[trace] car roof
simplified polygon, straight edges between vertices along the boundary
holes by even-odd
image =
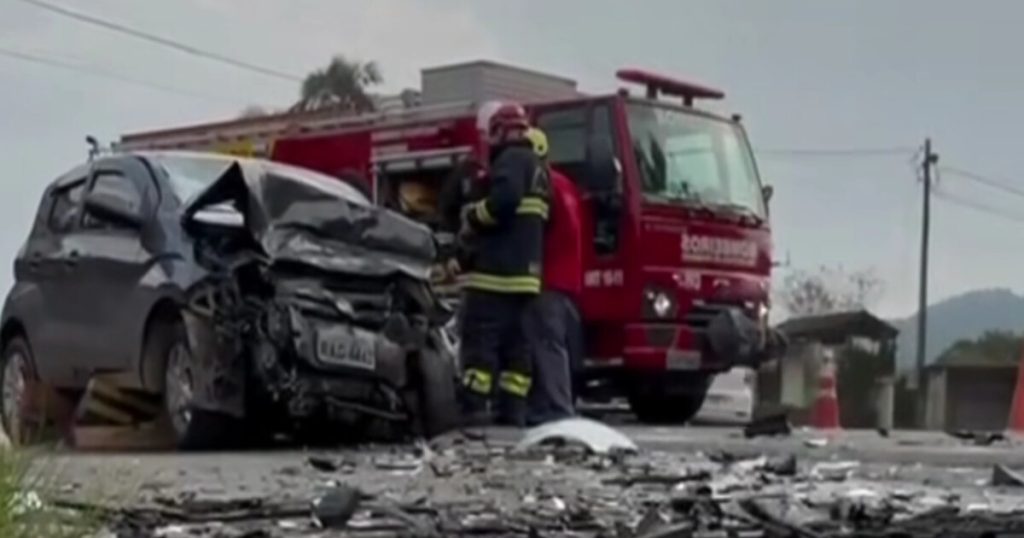
[[[88,174],[90,166],[88,163],[78,165],[61,175],[51,183],[51,188],[56,190],[61,189],[67,186],[75,183],[86,178]]]

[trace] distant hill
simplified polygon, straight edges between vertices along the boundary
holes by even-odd
[[[930,305],[928,311],[927,363],[932,363],[941,353],[958,340],[976,338],[988,330],[1006,330],[1016,332],[1024,331],[1024,298],[1006,289],[990,289],[970,292]],[[897,363],[900,370],[912,369],[916,358],[917,315],[908,318],[890,321],[901,331],[898,342]]]

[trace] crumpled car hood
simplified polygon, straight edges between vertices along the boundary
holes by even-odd
[[[242,213],[244,224],[272,262],[291,262],[310,265],[326,271],[375,276],[384,276],[401,273],[423,280],[428,279],[430,266],[435,257],[435,244],[429,228],[392,211],[373,205],[347,189],[340,181],[335,186],[310,172],[289,166],[253,160],[239,159],[226,169],[219,179],[197,195],[185,209],[184,222],[190,222],[199,211],[229,202]]]

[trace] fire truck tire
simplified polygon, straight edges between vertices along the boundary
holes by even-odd
[[[628,400],[632,411],[641,422],[649,424],[683,424],[691,420],[700,410],[706,398],[710,385],[711,377],[704,375],[671,381],[673,387],[667,391],[664,385],[639,383],[630,392]]]
[[[430,350],[424,350],[417,361],[419,381],[418,391],[419,395],[417,423],[421,434],[429,439],[455,429],[459,425],[460,413],[457,397],[455,363],[447,353],[440,353]]]

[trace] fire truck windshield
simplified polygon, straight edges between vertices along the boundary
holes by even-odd
[[[713,211],[739,211],[761,220],[766,216],[761,189],[749,147],[740,128],[729,122],[687,112],[680,109],[642,103],[630,103],[627,108],[629,127],[633,149],[640,174],[644,197],[648,202],[694,204]]]

